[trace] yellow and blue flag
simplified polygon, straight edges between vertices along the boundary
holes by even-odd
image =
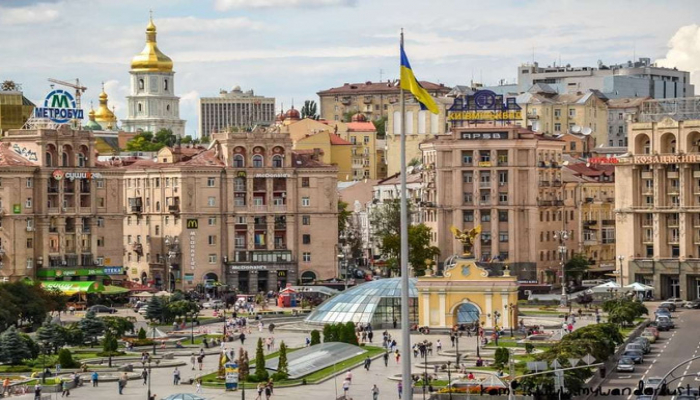
[[[430,111],[431,113],[438,114],[439,110],[435,101],[432,97],[420,84],[414,75],[407,57],[404,50],[403,45],[401,45],[400,87],[403,89],[411,92],[419,103],[420,103],[421,109]]]

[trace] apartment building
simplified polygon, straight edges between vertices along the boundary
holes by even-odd
[[[700,298],[700,185],[700,122],[695,111],[697,99],[676,99],[673,109],[677,111],[660,119],[660,114],[640,115],[640,122],[629,124],[627,157],[619,157],[616,166],[616,205],[617,213],[616,226],[618,234],[617,241],[617,254],[622,257],[622,283],[639,282],[653,286],[655,298],[679,297],[688,300]]]
[[[221,90],[218,97],[203,97],[199,99],[199,130],[201,137],[209,136],[213,133],[223,131],[230,128],[247,128],[259,125],[272,125],[275,120],[275,98],[256,95],[252,89],[244,92],[239,86],[235,86],[231,91]]]
[[[608,141],[605,145],[611,147],[627,148],[628,144],[627,130],[629,122],[636,122],[641,111],[641,105],[651,97],[642,97],[640,98],[625,98],[611,99],[607,102],[608,112]]]
[[[375,120],[389,116],[388,108],[392,104],[399,104],[400,85],[398,80],[393,81],[389,80],[385,82],[346,83],[342,86],[320,91],[317,93],[320,99],[320,118],[332,121],[343,121],[344,114],[351,112],[360,112],[369,120]],[[419,83],[434,97],[441,97],[447,94],[451,89],[441,84],[423,81]]]
[[[1,261],[0,276],[13,280],[29,277],[44,280],[85,280],[109,282],[126,278],[122,262],[123,249],[120,239],[122,235],[123,205],[120,194],[122,171],[109,168],[96,160],[95,139],[91,131],[73,130],[67,124],[55,129],[35,125],[31,130],[10,130],[4,134],[0,152],[0,250]]]
[[[482,232],[475,246],[476,254],[481,261],[507,262],[514,274],[524,281],[554,282],[562,270],[558,250],[559,242],[553,238],[554,232],[565,229],[571,215],[564,206],[561,170],[563,141],[515,126],[478,128],[454,128],[452,134],[425,141],[420,146],[423,158],[423,222],[433,229],[433,243],[441,249],[440,262],[462,251],[461,244],[451,235],[450,226],[468,230],[481,224]]]
[[[129,270],[130,278],[172,289],[189,289],[200,283],[224,283],[244,293],[274,290],[299,281],[307,283],[336,276],[335,268],[337,237],[337,168],[323,163],[313,154],[293,152],[291,139],[286,134],[257,130],[253,132],[212,133],[212,143],[208,149],[166,148],[160,151],[156,161],[140,160],[124,168],[125,176],[124,203],[128,205],[124,223],[125,264]]]

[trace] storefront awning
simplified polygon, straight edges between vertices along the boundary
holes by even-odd
[[[105,288],[101,283],[93,281],[45,281],[41,283],[43,288],[51,290],[52,289],[56,289],[68,295],[72,295],[78,293],[99,293],[104,292]]]
[[[118,286],[111,285],[107,285],[105,286],[104,287],[104,291],[100,293],[106,295],[116,295],[125,293],[129,293],[130,291],[129,289]]]

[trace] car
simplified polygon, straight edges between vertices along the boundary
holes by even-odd
[[[145,316],[148,310],[148,305],[144,305],[138,309],[138,313]]]
[[[675,324],[671,318],[667,316],[659,315],[656,317],[656,321],[659,322],[664,321],[669,324],[671,329],[673,329],[675,328]]]
[[[662,319],[658,319],[651,323],[660,331],[668,331],[672,328],[672,324],[668,318],[660,318]]]
[[[650,343],[655,343],[657,339],[655,335],[651,332],[650,331],[646,331],[642,333],[641,337],[643,337],[649,340]]]
[[[675,303],[667,302],[663,302],[658,305],[657,309],[667,309],[672,312],[675,312],[677,308],[677,306]]]
[[[650,327],[645,328],[644,332],[648,332],[652,333],[655,338],[658,339],[659,337],[659,332],[657,328],[652,326],[648,326]]]
[[[647,354],[651,351],[651,347],[650,343],[647,339],[640,336],[631,342],[632,344],[636,344],[642,347],[644,353]]]
[[[681,305],[686,301],[684,300],[676,297],[672,297],[664,301],[664,302],[668,302],[673,303],[677,305]]]
[[[692,309],[700,309],[700,299],[695,299],[697,300],[690,301],[685,303],[684,306],[685,308]]]
[[[648,352],[645,351],[645,349],[641,344],[631,343],[625,347],[625,351],[638,351],[644,354]]]
[[[631,358],[627,357],[622,357],[618,362],[616,367],[616,371],[621,372],[634,372],[635,368],[635,364],[633,360]]]
[[[206,309],[213,308],[222,308],[226,305],[225,304],[223,300],[220,300],[216,299],[218,300],[214,300],[207,302],[203,303],[202,307]]]
[[[112,314],[117,313],[117,309],[109,307],[102,305],[94,305],[89,308],[88,311],[95,313],[107,313]]]
[[[671,313],[668,309],[664,308],[660,308],[656,310],[655,310],[654,314],[657,316],[661,315],[666,316],[670,318],[672,318],[672,314]]]
[[[663,382],[663,378],[661,377],[650,377],[645,380],[644,381],[644,389],[645,391],[648,387],[654,390],[658,390],[661,386]]]
[[[636,364],[641,364],[644,360],[643,354],[641,351],[625,350],[625,351],[622,355],[623,359],[625,357],[631,358],[634,362]]]

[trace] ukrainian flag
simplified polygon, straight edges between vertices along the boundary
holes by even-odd
[[[426,109],[435,114],[439,113],[438,107],[435,101],[432,97],[420,84],[414,75],[407,57],[404,50],[403,45],[401,45],[400,88],[412,93],[420,104],[422,109]]]

